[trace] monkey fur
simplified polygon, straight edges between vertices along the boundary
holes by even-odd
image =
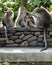
[[[47,33],[47,28],[50,26],[51,22],[51,17],[48,11],[43,7],[39,7],[35,8],[36,9],[32,12],[31,13],[33,16],[35,13],[36,17],[37,15],[36,20],[35,24],[36,23],[35,25],[36,27],[41,26],[43,26],[44,30],[44,37],[45,49],[44,47],[41,51],[48,49],[47,48],[47,36],[46,31]]]
[[[12,27],[13,27],[13,22],[14,14],[12,10],[7,10],[7,11],[4,15],[2,21],[5,32],[6,42],[6,43],[10,42],[8,40],[7,32],[7,28]]]
[[[13,27],[14,24],[13,24],[14,12],[11,10],[7,10],[7,11],[4,15],[2,20],[3,26],[9,27]]]
[[[26,27],[25,19],[26,13],[26,8],[23,6],[21,6],[18,10],[18,15],[15,21],[15,27],[19,27],[18,28],[22,27]]]
[[[25,17],[26,23],[27,23],[27,27],[34,27],[35,22],[34,21],[33,16],[29,13],[27,13]]]
[[[50,13],[51,19],[51,23],[52,21],[52,10]]]

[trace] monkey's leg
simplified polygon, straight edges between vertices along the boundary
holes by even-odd
[[[28,21],[26,21],[25,26],[25,28],[29,28]]]
[[[41,51],[48,49],[47,48],[47,38],[46,29],[44,29],[44,37],[45,49],[44,47]]]
[[[25,28],[30,28],[28,26],[28,22],[27,21],[23,21],[23,26],[24,24]]]
[[[28,26],[27,21],[24,23],[26,29]]]
[[[6,39],[6,43],[8,43],[7,31],[6,26],[4,26],[5,32]]]

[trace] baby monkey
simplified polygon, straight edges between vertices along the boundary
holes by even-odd
[[[5,35],[7,40],[5,41],[8,43],[7,31],[7,28],[12,27],[13,27],[13,22],[14,14],[12,10],[7,10],[7,11],[4,15],[2,20],[3,26],[5,30]]]
[[[43,26],[44,30],[44,37],[45,49],[44,47],[41,51],[48,49],[47,48],[47,36],[46,31],[47,33],[47,28],[50,26],[51,22],[51,17],[48,11],[43,7],[39,7],[35,8],[36,9],[32,12],[31,13],[33,16],[35,14],[37,16],[36,19],[36,23],[35,21],[37,28],[39,26]]]
[[[26,23],[26,27],[28,28],[29,27],[34,27],[35,22],[34,21],[33,17],[30,13],[26,13],[25,19]]]

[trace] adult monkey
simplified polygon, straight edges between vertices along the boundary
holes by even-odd
[[[24,6],[20,6],[22,7],[19,7],[18,11],[18,15],[15,21],[15,27],[27,27],[27,25],[25,21],[25,17],[27,12],[26,13],[26,8]]]
[[[35,24],[36,22],[35,26],[39,27],[37,26],[43,26],[44,30],[44,37],[45,49],[44,47],[41,51],[48,49],[47,48],[47,33],[46,35],[47,29],[51,23],[51,17],[48,11],[43,7],[39,7],[35,8],[36,9],[32,12],[30,13],[34,15],[34,13],[37,17],[36,16],[36,21]]]
[[[13,27],[13,23],[14,13],[13,11],[9,9],[10,10],[7,10],[2,19],[3,26],[5,30],[5,34],[7,41],[6,39],[6,43],[10,42],[8,41],[7,32],[7,28],[12,27]]]
[[[14,12],[13,11],[9,9],[10,10],[7,10],[2,19],[3,26],[9,27],[13,27],[14,24],[13,24]]]

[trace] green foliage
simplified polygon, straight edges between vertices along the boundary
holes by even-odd
[[[18,8],[21,6],[21,1],[23,0],[0,0],[0,22],[4,14],[7,10],[9,8],[10,8],[14,11],[15,15],[14,21],[17,15]],[[51,0],[28,0],[27,5],[27,9],[28,11],[32,11],[35,7],[44,6],[45,7],[50,11],[52,11],[52,4]]]
[[[49,10],[50,11],[52,11],[52,5],[50,5]]]
[[[41,6],[48,7],[52,4],[50,0],[29,0],[29,3],[33,8]]]

